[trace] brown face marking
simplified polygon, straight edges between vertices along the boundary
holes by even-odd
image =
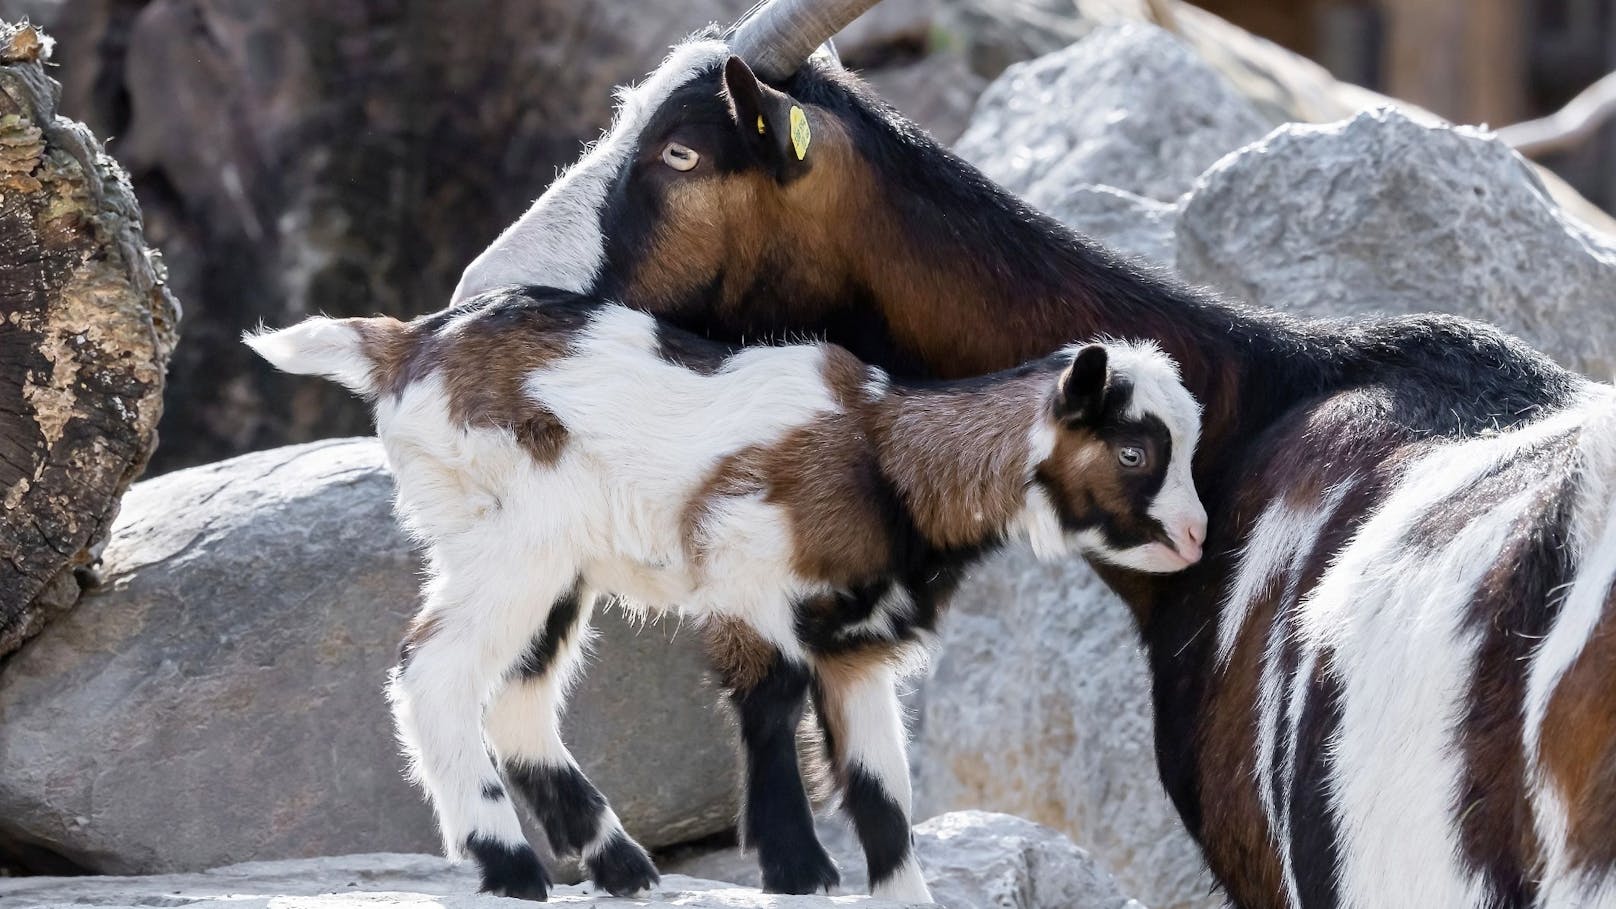
[[[803,104],[814,124],[813,146],[804,171],[784,183],[755,165],[722,173],[707,169],[686,175],[658,175],[656,224],[644,251],[631,265],[620,297],[629,304],[653,313],[668,311],[682,301],[704,294],[719,281],[716,316],[754,325],[756,301],[750,292],[760,284],[775,283],[793,288],[791,323],[811,323],[825,313],[802,308],[815,304],[824,306],[845,298],[852,274],[882,263],[878,249],[887,233],[879,224],[852,217],[859,210],[880,208],[867,202],[879,198],[880,187],[865,161],[853,151],[843,128],[828,112]]]

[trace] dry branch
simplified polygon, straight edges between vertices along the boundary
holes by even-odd
[[[1616,112],[1616,71],[1594,83],[1557,112],[1545,117],[1500,128],[1497,133],[1500,138],[1525,156],[1535,158],[1576,147],[1592,137]]]

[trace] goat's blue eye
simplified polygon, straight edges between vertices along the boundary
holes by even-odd
[[[1128,446],[1119,449],[1117,455],[1119,463],[1125,468],[1136,469],[1144,466],[1146,459],[1145,452],[1140,447]]]

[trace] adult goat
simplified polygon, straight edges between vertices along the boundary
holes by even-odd
[[[1173,357],[1207,412],[1195,472],[1210,515],[1208,556],[1193,570],[1164,578],[1095,566],[1131,607],[1148,654],[1161,779],[1218,878],[1239,906],[1616,906],[1616,513],[1616,404],[1611,389],[1565,371],[1517,340],[1469,320],[1440,316],[1321,323],[1226,303],[1136,267],[1020,202],[910,124],[814,47],[870,3],[784,0],[761,8],[728,40],[714,33],[680,44],[643,85],[625,93],[612,130],[465,271],[457,296],[513,281],[556,284],[610,296],[719,339],[818,332],[897,374],[950,377],[993,372],[1091,335],[1154,339]],[[765,678],[775,699],[740,711],[800,705],[807,687]],[[809,832],[753,831],[797,842]]]

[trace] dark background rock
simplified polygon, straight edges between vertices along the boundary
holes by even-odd
[[[35,29],[0,25],[0,658],[78,601],[80,584],[74,575],[89,566],[117,511],[119,498],[145,465],[155,443],[164,385],[164,369],[175,343],[179,310],[163,283],[163,266],[142,237],[140,211],[123,173],[82,125],[57,117],[57,92],[44,67],[49,45]]]
[[[391,516],[392,483],[375,440],[340,440],[263,452],[146,481],[132,487],[105,554],[106,583],[10,658],[0,693],[0,851],[33,871],[72,868],[119,874],[196,870],[236,861],[384,850],[436,851],[436,828],[422,797],[404,780],[382,687],[417,597],[421,566]],[[571,699],[564,732],[584,768],[606,793],[629,830],[653,847],[700,838],[733,825],[736,763],[728,721],[716,706],[696,635],[653,624],[640,629],[606,613],[594,664]]]
[[[313,313],[413,315],[442,308],[463,268],[609,123],[612,88],[655,67],[671,44],[710,22],[729,23],[751,0],[467,0],[450,4],[428,0],[0,0],[0,18],[29,12],[58,35],[65,112],[86,121],[130,171],[147,216],[150,240],[166,252],[176,293],[188,303],[187,337],[174,359],[155,473],[285,443],[369,431],[369,414],[340,389],[276,374],[236,341],[245,327],[286,324]],[[922,60],[930,27],[931,0],[895,0],[846,42],[851,62],[893,72],[884,87],[902,108],[918,110],[950,138],[961,130],[982,81],[959,66]]]

